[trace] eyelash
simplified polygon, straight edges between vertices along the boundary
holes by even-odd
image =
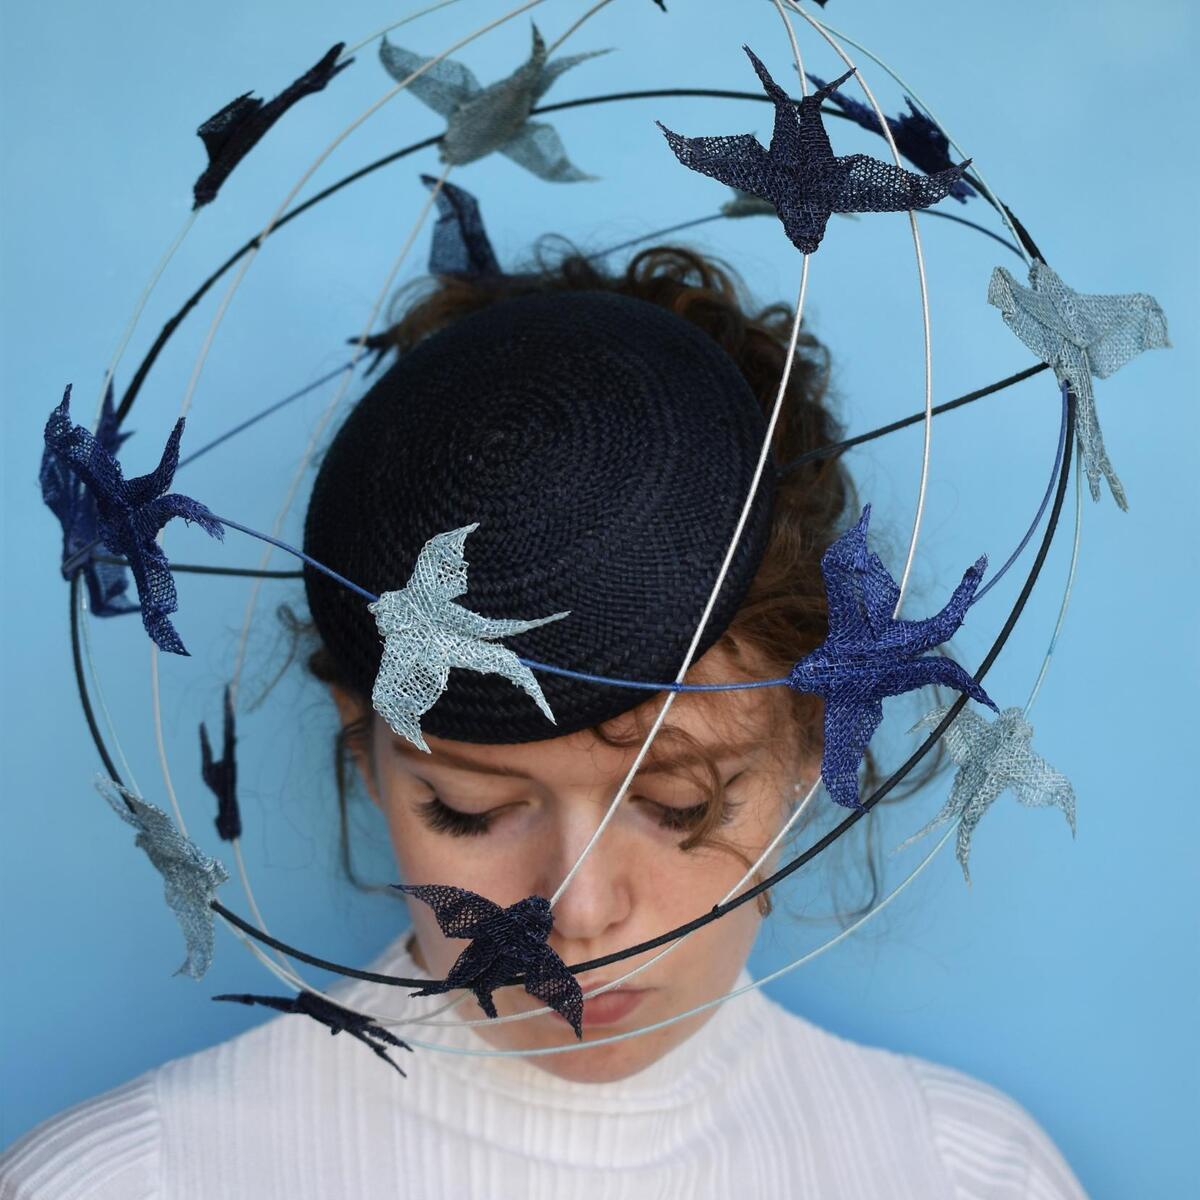
[[[461,837],[485,835],[489,830],[493,819],[490,813],[477,814],[461,812],[448,806],[436,795],[420,802],[419,809],[424,820],[433,831]]]
[[[468,813],[452,808],[435,795],[423,800],[418,807],[424,821],[433,831],[459,837],[483,836],[489,832],[493,818],[493,813]],[[674,808],[662,805],[652,805],[658,810],[657,819],[660,826],[673,832],[687,832],[701,822],[708,808],[707,802],[686,808]],[[728,824],[741,801],[733,800],[726,796],[719,824]],[[725,785],[726,789],[742,775],[738,774]]]

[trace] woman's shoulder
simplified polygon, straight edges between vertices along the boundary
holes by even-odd
[[[234,1037],[194,1053],[165,1062],[121,1086],[74,1105],[36,1126],[0,1155],[0,1200],[154,1200],[164,1194],[165,1180],[210,1178],[221,1171],[212,1150],[222,1148],[252,1175],[258,1167],[269,1169],[271,1155],[295,1150],[295,1129],[320,1125],[329,1105],[340,1102],[347,1087],[358,1087],[367,1096],[388,1083],[386,1069],[360,1073],[335,1069],[341,1038],[331,1039],[327,1030],[298,1016],[278,1015]],[[375,1068],[381,1064],[363,1049]]]
[[[160,1116],[156,1088],[156,1071],[152,1070],[118,1087],[69,1108],[42,1122],[10,1146],[0,1157],[0,1200],[150,1200],[158,1195],[159,1156],[161,1140]]]
[[[853,1041],[823,1029],[771,1001],[771,1052],[776,1062],[786,1062],[812,1083],[810,1102],[835,1111],[861,1131],[865,1142],[896,1141],[919,1138],[925,1143],[930,1157],[946,1179],[952,1196],[987,1196],[1002,1200],[1082,1200],[1086,1195],[1056,1146],[1029,1112],[1007,1093],[959,1070],[911,1055]]]
[[[1082,1188],[1057,1147],[1030,1113],[1010,1095],[959,1070],[906,1055],[904,1060],[921,1091],[929,1113],[931,1130],[940,1157],[964,1194],[977,1195],[983,1190],[983,1185],[1006,1181],[1014,1195],[1042,1198],[1083,1198]]]

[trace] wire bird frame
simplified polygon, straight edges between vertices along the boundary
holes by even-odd
[[[287,192],[263,228],[208,277],[164,327],[132,377],[117,411],[119,421],[127,415],[163,347],[214,282],[239,263],[204,337],[180,405],[181,415],[189,410],[218,331],[243,280],[268,239],[311,207],[386,165],[442,141],[432,136],[367,165],[296,205],[297,195],[336,148],[429,67],[545,0],[530,0],[460,38],[374,102],[321,151]],[[819,779],[742,879],[708,912],[647,942],[567,968],[575,975],[663,947],[659,954],[584,998],[616,987],[662,959],[697,930],[761,894],[813,860],[875,807],[923,758],[966,703],[961,695],[944,719],[898,769],[835,828],[756,885],[745,887],[815,800]],[[344,397],[377,318],[451,168],[446,165],[387,273],[347,363],[303,391],[338,378],[337,388],[317,420],[271,529],[257,569],[174,565],[174,569],[249,576],[254,579],[242,623],[230,689],[235,706],[259,591],[264,578],[294,578],[297,573],[267,569],[280,530],[322,435]],[[786,387],[807,294],[810,261],[802,258],[787,364],[774,401],[755,476],[704,613],[673,685],[613,680],[607,682],[667,691],[666,699],[634,763],[594,833],[554,893],[551,904],[559,898],[610,822],[682,685],[735,549],[763,468]],[[916,212],[909,212],[923,322],[924,403],[922,412],[811,454],[833,454],[919,421],[924,429],[917,500],[894,616],[899,614],[919,542],[931,454],[932,417],[1039,373],[1040,365],[936,407],[932,402],[932,340],[923,253]],[[238,838],[232,846],[253,924],[215,900],[211,907],[262,964],[292,987],[327,995],[305,981],[289,962],[293,959],[362,980],[395,986],[420,986],[431,981],[364,972],[298,950],[271,934],[253,892]],[[1074,396],[1063,386],[1063,415],[1051,482],[1027,533],[1014,553],[988,583],[989,589],[1014,564],[1050,505],[1051,511],[1037,554],[1016,602],[974,678],[982,680],[1007,640],[1042,569],[1060,517],[1070,466],[1075,420]],[[114,780],[122,780],[102,735],[89,694],[88,678],[125,774],[132,784],[132,775],[104,700],[88,640],[86,598],[77,572],[70,581],[70,614],[73,654],[85,717],[103,763]],[[782,23],[803,93],[807,76],[792,19],[797,16],[853,70],[898,166],[901,157],[874,94],[841,43],[853,45],[898,80],[882,61],[790,0],[770,0]],[[104,389],[111,383],[150,297],[197,218],[193,212],[172,241],[143,290],[105,372]],[[973,222],[951,217],[1002,243],[1027,260],[1041,255],[1025,230],[987,184],[977,166],[970,179],[1012,233],[1015,244]],[[631,1037],[678,1021],[748,990],[743,987],[658,1023],[611,1037],[535,1051],[466,1051],[434,1043],[412,1042],[429,1049],[496,1056],[567,1052]],[[954,825],[893,891],[846,930],[751,987],[757,987],[813,959],[884,909],[928,864],[954,832]],[[705,89],[657,89],[618,93],[542,106],[532,112],[562,111],[587,104],[673,95],[709,95],[762,102],[762,94]],[[152,645],[150,666],[156,747],[166,792],[182,834],[187,830],[174,788],[162,726],[157,647]],[[438,1022],[436,1016],[468,995],[464,993],[426,1015],[362,1013],[383,1025],[471,1026],[532,1018],[550,1010],[544,1008],[487,1020]],[[1081,501],[1077,475],[1075,535],[1069,573],[1056,627],[1026,706],[1027,713],[1038,694],[1066,614],[1080,543]],[[457,1],[444,0],[399,20],[341,52],[339,63],[387,32]],[[189,456],[190,462],[299,395],[287,397]],[[598,0],[549,47],[549,55],[611,0]],[[601,679],[550,664],[531,664],[541,669]],[[276,962],[255,943],[275,950]]]

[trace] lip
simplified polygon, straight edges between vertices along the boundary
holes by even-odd
[[[629,1016],[642,1002],[651,989],[627,988],[618,988],[584,1000],[583,1023],[585,1029],[611,1026],[619,1023]]]

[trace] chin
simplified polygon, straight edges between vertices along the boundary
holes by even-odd
[[[697,1014],[666,1027],[617,1042],[588,1047],[589,1042],[603,1042],[604,1038],[652,1023],[664,1015],[639,1012],[627,1020],[588,1029],[585,1015],[584,1036],[581,1048],[570,1052],[529,1057],[525,1061],[550,1075],[578,1083],[608,1083],[629,1077],[649,1067],[685,1041],[711,1016],[711,1012]],[[527,1049],[580,1044],[559,1018],[552,1017],[553,1027],[542,1026],[534,1037],[522,1040],[523,1044],[512,1048]],[[539,1020],[530,1025],[542,1025]]]
[[[665,1046],[657,1049],[642,1044],[650,1035],[623,1042],[561,1054],[536,1057],[526,1060],[547,1073],[569,1081],[581,1083],[608,1083],[623,1079],[638,1073],[663,1056],[670,1047]]]

